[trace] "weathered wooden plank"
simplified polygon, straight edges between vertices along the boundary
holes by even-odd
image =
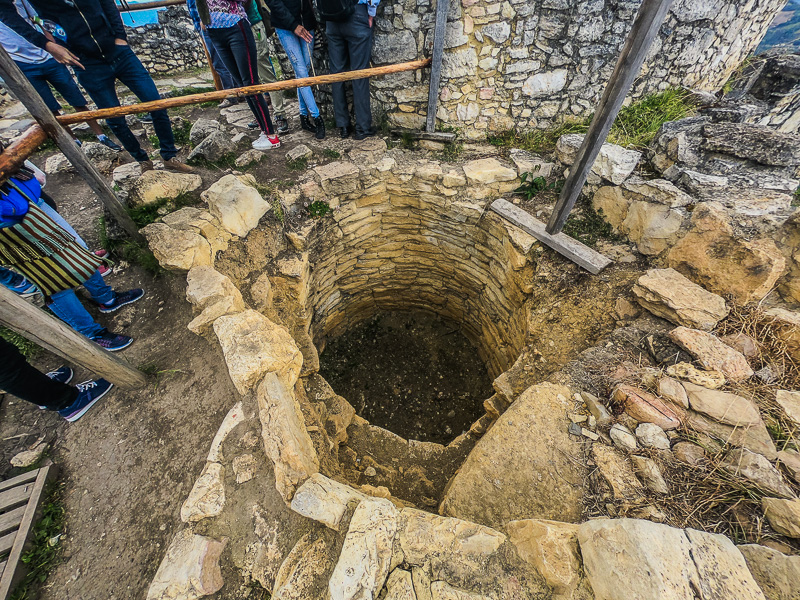
[[[1,563],[0,561],[0,576],[2,576],[2,574],[5,570],[7,563],[6,561],[2,561]]]
[[[143,386],[146,382],[144,374],[113,354],[103,349],[66,325],[59,320],[27,302],[14,293],[0,285],[0,324],[12,329],[25,337],[71,362],[76,363],[103,377],[109,381],[125,388],[134,388]]]
[[[590,170],[594,163],[620,109],[644,61],[673,0],[643,0],[632,27],[616,65],[595,112],[594,117],[564,185],[546,228],[547,233],[555,234],[561,231],[585,183]]]
[[[435,129],[435,121],[439,95],[445,38],[447,17],[450,5],[450,0],[437,0],[435,19],[431,68],[429,88],[429,95],[426,119],[426,131],[431,134]]]
[[[9,510],[17,506],[26,502],[30,497],[35,485],[35,482],[30,482],[5,491],[0,494],[0,510]]]
[[[34,481],[37,475],[36,470],[33,470],[14,477],[4,481],[0,482],[0,492],[11,488],[27,482]]]
[[[404,129],[392,129],[389,133],[399,136],[408,136],[412,139],[432,141],[444,143],[451,143],[456,140],[457,134],[453,132],[423,132]]]
[[[497,199],[490,206],[491,210],[521,229],[534,236],[540,241],[571,260],[593,274],[597,274],[610,265],[613,261],[564,233],[548,234],[543,223],[513,204],[503,199]]]
[[[57,472],[57,468],[53,464],[37,469],[37,476],[30,499],[26,507],[26,511],[7,559],[7,566],[0,577],[0,599],[6,599],[25,572],[20,560],[23,552],[26,548],[34,522],[41,514],[40,502],[47,483],[53,479]]]
[[[23,519],[25,510],[25,506],[22,506],[0,515],[0,534],[4,534],[17,529]]]
[[[9,553],[13,546],[14,541],[17,536],[18,531],[16,530],[12,532],[2,536],[0,536],[0,556],[4,556]]]

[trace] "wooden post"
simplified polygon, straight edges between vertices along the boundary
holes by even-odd
[[[221,79],[218,73],[214,67],[210,52],[206,44],[205,40],[201,35],[201,44],[203,45],[205,54],[209,68],[211,72],[215,88],[217,91],[224,89],[222,84]]]
[[[125,388],[134,388],[143,386],[146,382],[144,374],[76,332],[65,324],[29,303],[10,290],[0,285],[0,323],[65,359],[88,369],[115,384]]]
[[[674,0],[643,0],[640,8],[616,65],[595,113],[594,117],[570,171],[546,228],[547,233],[554,234],[560,232],[584,185],[597,156],[630,89],[666,16],[668,9]]]
[[[4,150],[0,156],[0,181],[3,181],[19,169],[32,153],[47,139],[47,135],[39,125],[32,125],[10,145]]]
[[[88,184],[114,218],[133,239],[140,242],[144,241],[135,224],[131,219],[125,207],[117,197],[108,183],[76,144],[73,138],[57,120],[25,76],[3,48],[0,48],[0,75],[10,89],[22,103],[45,131],[55,142],[74,167],[76,171]]]
[[[435,129],[435,124],[439,93],[446,28],[447,16],[450,5],[450,0],[437,0],[435,19],[432,59],[429,88],[429,94],[426,121],[426,133],[433,133]]]

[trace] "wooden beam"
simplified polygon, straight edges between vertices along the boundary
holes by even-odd
[[[29,128],[0,154],[0,181],[3,181],[18,170],[28,158],[47,138],[46,132],[38,125],[34,125]]]
[[[0,48],[0,75],[5,83],[69,160],[78,174],[82,177],[115,219],[131,238],[143,243],[144,239],[129,215],[126,208],[118,198],[106,180],[76,144],[73,137],[64,129],[25,76],[3,48]]]
[[[146,382],[144,374],[113,354],[101,348],[54,317],[37,308],[4,287],[0,285],[0,324],[12,329],[26,338],[69,361],[82,366],[122,388],[135,388],[143,386]]]
[[[456,140],[457,134],[453,132],[424,132],[406,129],[391,129],[390,134],[398,136],[409,136],[411,139],[431,141],[443,143],[451,143]]]
[[[117,5],[117,9],[121,12],[132,12],[151,9],[173,6],[186,4],[186,0],[157,0],[150,2],[145,2],[134,4],[129,4],[124,7],[118,4]]]
[[[648,53],[652,43],[665,19],[668,9],[674,0],[643,0],[629,35],[621,52],[614,70],[598,105],[593,119],[548,222],[546,230],[549,234],[555,234],[561,231],[567,218],[582,190],[591,169],[622,105]]]
[[[435,16],[435,21],[433,45],[428,104],[426,119],[426,132],[430,133],[434,132],[439,93],[446,30],[447,16],[450,6],[450,0],[437,0]]]
[[[352,80],[420,69],[430,65],[431,58],[367,69],[276,82],[190,95],[125,106],[61,115],[56,119],[63,124],[70,124],[82,122],[92,119],[102,119],[202,103],[210,101],[220,101],[231,96],[244,97],[256,94]]]
[[[613,261],[564,233],[550,234],[546,232],[544,224],[522,209],[503,199],[497,199],[489,206],[491,210],[516,226],[522,229],[556,251],[568,258],[593,274],[597,274],[610,265]]]

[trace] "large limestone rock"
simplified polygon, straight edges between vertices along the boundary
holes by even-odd
[[[756,544],[737,546],[745,558],[748,568],[768,600],[800,600],[800,556],[788,556],[771,548]]]
[[[341,522],[348,511],[355,508],[359,502],[368,497],[349,486],[330,479],[321,474],[317,473],[311,476],[297,491],[292,499],[291,506],[292,510],[306,517],[317,521],[334,530],[339,531]]]
[[[283,327],[274,323],[262,314],[252,310],[247,310],[240,313],[222,316],[215,321],[213,327],[222,347],[231,378],[239,393],[244,395],[258,384],[265,374],[272,372],[277,373],[290,389],[295,385],[302,366],[302,356],[289,332]]]
[[[399,513],[392,503],[384,499],[375,498],[362,501],[353,515],[338,562],[330,579],[329,588],[332,600],[369,600],[376,597],[385,583],[392,563],[393,549],[398,528]]]
[[[779,132],[772,129],[749,123],[739,123],[722,122],[705,124],[703,131],[705,136],[704,145],[705,149],[730,155],[749,160],[765,165],[795,168],[800,162],[800,136],[794,134]]]
[[[637,244],[637,249],[641,254],[654,256],[660,254],[672,246],[679,238],[679,234],[685,218],[684,214],[665,205],[642,201],[632,201],[625,217],[618,229],[633,242]]]
[[[638,302],[646,309],[657,316],[664,318],[676,324],[706,331],[712,330],[720,320],[728,316],[729,310],[722,296],[708,292],[676,271],[671,269],[652,269],[638,279],[632,290]]]
[[[223,275],[210,266],[201,266],[191,269],[187,275],[187,284],[186,299],[196,308],[201,311],[221,300],[229,297],[233,298],[234,304],[244,310],[244,304],[241,294],[238,289],[227,276]]]
[[[711,333],[680,326],[669,333],[670,339],[697,359],[703,368],[720,372],[730,381],[737,382],[748,379],[754,374],[744,355],[724,343]]]
[[[314,168],[314,171],[320,180],[320,184],[325,193],[332,197],[351,193],[355,191],[359,188],[359,171],[357,167],[353,162],[345,161],[336,161]]]
[[[749,240],[736,236],[727,220],[722,206],[714,202],[700,203],[692,214],[690,231],[668,253],[668,265],[709,290],[724,295],[731,295],[737,303],[744,304],[762,299],[774,286],[786,268],[786,259],[771,239]]]
[[[212,260],[219,251],[225,251],[228,247],[228,242],[231,238],[231,234],[224,230],[219,222],[210,212],[192,207],[185,207],[162,217],[161,221],[173,229],[197,233],[207,240],[211,246]]]
[[[217,516],[222,512],[225,502],[224,467],[216,462],[207,462],[201,474],[181,508],[181,520],[186,523],[196,522],[206,518]]]
[[[213,133],[223,130],[222,126],[218,120],[203,118],[202,117],[195,120],[190,130],[189,135],[190,141],[193,145],[197,145],[207,137]]]
[[[150,248],[156,258],[164,268],[175,270],[189,270],[196,266],[208,266],[213,264],[213,255],[211,246],[207,240],[197,233],[187,230],[176,230],[163,223],[152,223],[140,230],[147,240]]]
[[[469,182],[480,184],[489,184],[499,182],[512,181],[518,176],[514,170],[504,166],[496,159],[492,158],[486,158],[484,159],[473,160],[464,164],[464,172]]]
[[[301,409],[291,390],[274,372],[269,372],[257,389],[257,397],[264,449],[273,464],[277,489],[287,503],[291,502],[297,488],[313,475],[319,471],[319,459],[305,425]]]
[[[386,585],[387,594],[384,600],[418,600],[417,595],[414,589],[413,578],[412,573],[404,569],[396,568],[389,575]]]
[[[181,195],[194,192],[199,189],[202,184],[202,178],[195,174],[175,173],[164,170],[151,170],[144,173],[135,181],[129,192],[129,203],[135,207],[154,203],[162,199],[174,199]]]
[[[335,540],[330,536],[324,533],[306,533],[297,543],[285,558],[275,578],[275,582],[272,588],[271,600],[304,600],[312,598],[324,598],[327,591],[328,582],[327,578],[333,566],[335,558],[333,554],[336,548]]]
[[[769,523],[774,530],[778,533],[793,538],[800,538],[800,500],[790,499],[768,498],[766,497],[762,499],[762,508]]]
[[[583,470],[579,446],[571,440],[567,431],[569,423],[566,412],[572,409],[571,394],[568,388],[545,383],[530,387],[509,408],[477,444],[449,485],[440,508],[440,513],[500,528],[506,521],[528,518],[540,518],[576,522],[581,514]]]
[[[630,150],[614,144],[606,143],[601,146],[600,152],[591,169],[591,173],[615,184],[620,185],[632,174],[642,155],[640,151]],[[569,165],[573,164],[584,138],[584,134],[567,134],[560,137],[556,147],[556,155],[560,162]]]
[[[721,468],[734,475],[748,480],[770,495],[782,498],[797,498],[794,493],[788,486],[780,473],[764,456],[751,452],[746,449],[734,449],[728,453],[720,463]]]
[[[627,414],[641,423],[654,423],[666,431],[680,426],[683,416],[683,410],[675,405],[664,401],[645,391],[628,385],[619,385],[612,394],[612,398],[622,406]]]
[[[216,593],[224,585],[219,565],[219,557],[225,546],[225,541],[221,542],[208,537],[193,534],[188,528],[175,535],[157,571],[148,591],[147,600],[196,600],[201,597]]]
[[[192,162],[198,159],[203,159],[209,162],[216,162],[235,151],[236,147],[229,134],[223,131],[215,131],[206,136],[191,152],[187,158],[187,162]]]
[[[710,436],[726,444],[744,448],[756,453],[761,454],[770,460],[775,460],[777,456],[777,451],[774,443],[765,425],[763,420],[753,425],[732,425],[724,424],[693,410],[688,410],[686,414],[686,425],[691,429]]]
[[[741,396],[732,393],[709,389],[686,382],[683,385],[688,396],[689,404],[693,410],[704,414],[721,423],[736,426],[742,426],[746,427],[758,425],[762,422],[760,413],[756,405],[751,401]]]
[[[490,598],[481,594],[473,593],[460,589],[454,587],[443,581],[437,581],[432,583],[431,588],[431,596],[432,600],[490,600]]]
[[[208,203],[210,211],[220,222],[223,228],[232,234],[243,237],[256,226],[261,218],[270,208],[255,188],[245,184],[235,175],[225,175],[201,195],[202,199]]]
[[[748,570],[743,557],[727,537],[691,530],[682,530],[648,521],[629,519],[596,519],[584,523],[579,527],[578,536],[585,571],[597,600],[630,600],[634,598],[668,600],[693,600],[698,597],[709,598],[748,600],[766,600]]]
[[[788,419],[797,426],[800,427],[800,392],[798,391],[779,390],[776,394],[776,401],[783,410]]]

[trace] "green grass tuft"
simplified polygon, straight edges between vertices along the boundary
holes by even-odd
[[[165,269],[160,264],[148,247],[130,240],[113,240],[108,237],[106,228],[105,217],[99,217],[97,226],[100,245],[115,257],[133,264],[138,265],[155,277],[165,273]]]
[[[0,326],[0,337],[15,346],[26,359],[35,358],[43,349],[35,343],[30,341],[26,338],[13,330]]]
[[[308,164],[308,157],[303,157],[292,160],[287,160],[287,168],[292,171],[306,171]]]
[[[308,211],[311,216],[315,218],[321,218],[328,214],[331,210],[328,203],[320,200],[311,203],[308,207]]]
[[[128,208],[128,212],[135,224],[141,228],[156,221],[162,215],[196,203],[198,199],[192,194],[187,192],[183,192],[174,198],[159,198],[155,202],[141,206]]]
[[[563,232],[572,237],[591,247],[595,247],[599,240],[620,241],[621,237],[613,232],[613,228],[603,217],[602,210],[596,211],[586,197],[579,201],[580,211],[573,211],[564,225]]]
[[[341,154],[337,151],[329,148],[325,148],[322,152],[323,157],[331,159],[337,159],[341,157]]]

